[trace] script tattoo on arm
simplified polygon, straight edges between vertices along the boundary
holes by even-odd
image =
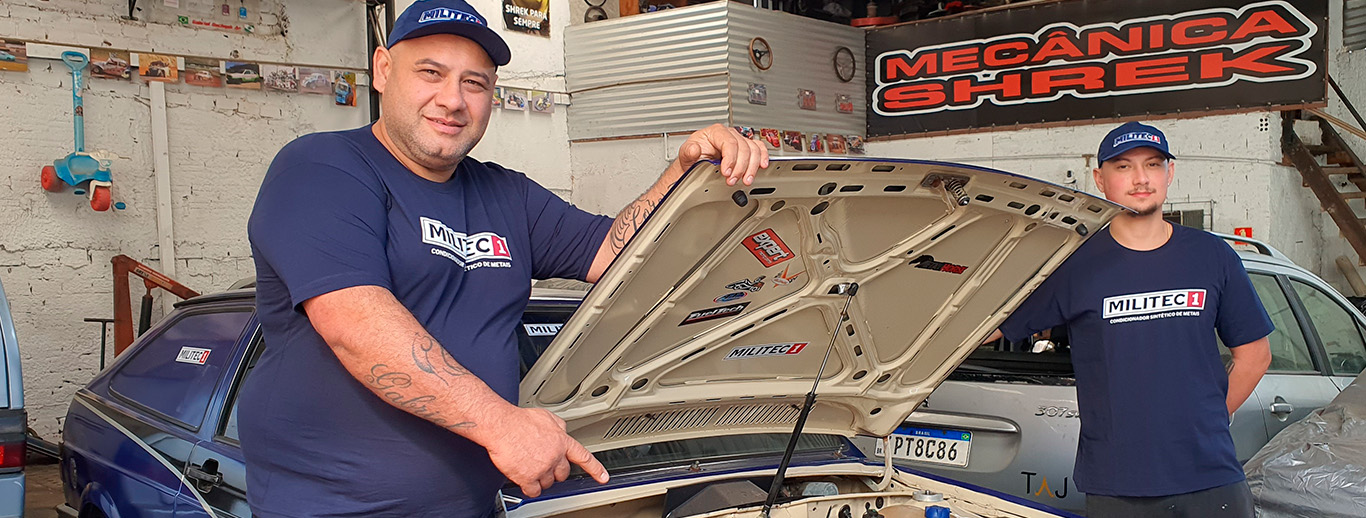
[[[443,428],[453,431],[475,427],[475,423],[469,421],[453,422],[428,406],[432,402],[438,399],[433,395],[414,395],[409,393],[412,386],[412,378],[408,373],[391,369],[387,364],[375,364],[370,370],[364,381],[373,391],[379,394],[396,407],[425,419]]]
[[[657,205],[659,200],[653,198],[651,193],[647,192],[624,209],[617,217],[610,231],[609,237],[611,250],[615,254],[619,254],[630,240],[653,212]]]

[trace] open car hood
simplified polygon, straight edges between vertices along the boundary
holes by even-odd
[[[1024,298],[1091,234],[1124,209],[1103,199],[1041,181],[978,167],[926,161],[806,158],[773,160],[750,186],[727,186],[715,163],[700,162],[677,184],[596,285],[521,383],[521,406],[547,408],[567,421],[569,433],[593,451],[685,438],[748,433],[790,433],[833,337],[833,345],[804,433],[885,435],[891,433]],[[854,297],[832,293],[843,283],[858,283]],[[839,321],[847,301],[849,319]]]

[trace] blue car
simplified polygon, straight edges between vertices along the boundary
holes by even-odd
[[[24,468],[25,462],[27,418],[24,409],[22,375],[20,368],[20,357],[9,306],[2,286],[0,286],[0,518],[22,517],[24,512],[25,482]]]
[[[950,460],[968,456],[972,431],[943,429],[933,435],[900,429],[904,420],[1044,276],[1123,208],[1076,191],[993,170],[937,162],[776,158],[751,187],[727,186],[715,163],[701,162],[678,183],[591,291],[570,293],[535,290],[517,334],[523,367],[519,406],[550,409],[565,420],[567,432],[595,454],[613,475],[610,483],[600,486],[578,471],[533,499],[506,485],[502,497],[507,517],[694,516],[759,517],[768,506],[774,516],[957,516],[961,518],[1036,518],[1071,515],[989,490],[867,459],[849,440],[856,434],[887,438],[895,432],[915,435],[910,441],[882,442],[884,448],[908,448]],[[65,423],[62,468],[66,502],[59,510],[65,516],[122,518],[138,516],[248,516],[244,468],[237,440],[237,392],[268,342],[254,315],[254,290],[242,289],[184,301],[74,397]]]

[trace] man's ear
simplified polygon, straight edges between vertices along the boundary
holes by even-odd
[[[1093,170],[1093,180],[1096,187],[1099,192],[1103,195],[1105,194],[1103,184],[1101,180],[1102,170],[1098,167]]]
[[[371,85],[374,90],[382,94],[387,84],[387,79],[392,63],[392,58],[388,49],[381,47],[377,47],[372,58],[372,67],[375,76],[371,78]]]
[[[1170,158],[1167,162],[1167,185],[1169,186],[1173,183],[1174,179],[1174,163]]]

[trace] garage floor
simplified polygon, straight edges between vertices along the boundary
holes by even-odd
[[[61,486],[59,463],[28,465],[25,470],[26,478],[25,518],[56,518],[55,506],[60,505],[63,501]]]

